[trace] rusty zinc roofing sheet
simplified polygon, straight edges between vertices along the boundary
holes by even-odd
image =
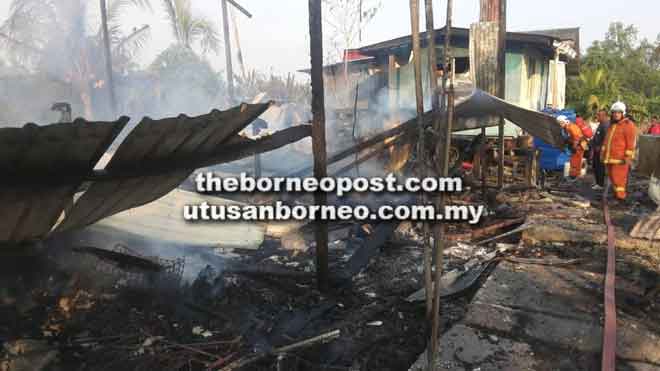
[[[220,146],[236,137],[238,133],[266,110],[270,104],[248,105],[244,104],[226,111],[215,110],[208,114],[191,118],[183,115],[156,121],[146,118],[142,120],[120,146],[106,168],[108,173],[117,175],[116,179],[96,182],[84,193],[64,220],[57,228],[58,231],[89,225],[104,218],[134,207],[140,206],[160,198],[175,188],[189,176],[193,170],[201,166],[205,159],[217,152]],[[122,174],[147,174],[143,176],[131,176],[124,178]],[[154,174],[153,168],[162,170]]]
[[[101,174],[93,168],[130,119],[124,116],[115,122],[90,122],[80,119],[73,122],[42,126],[28,124],[21,128],[0,128],[0,169],[3,179],[0,190],[0,243],[14,244],[42,239],[52,231],[61,231],[86,226],[113,214],[154,201],[177,187],[194,169],[257,151],[270,150],[289,143],[292,138],[302,138],[310,134],[309,127],[290,128],[263,140],[251,141],[241,137],[237,134],[266,110],[271,103],[254,105],[244,104],[225,111],[215,110],[208,114],[195,117],[181,116],[155,120],[144,118],[123,141]],[[74,196],[86,181],[92,181],[86,191],[74,202]],[[230,149],[239,153],[228,153]]]
[[[67,205],[72,202],[74,194],[83,182],[86,175],[94,166],[128,121],[126,116],[115,122],[97,122],[92,124],[84,120],[77,120],[72,123],[50,125],[41,127],[30,123],[21,128],[0,128],[0,172],[4,180],[0,188],[0,241],[27,241],[43,237],[49,232]],[[60,177],[68,179],[53,187],[53,181],[57,182]]]

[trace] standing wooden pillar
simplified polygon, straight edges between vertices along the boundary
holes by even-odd
[[[481,0],[480,13],[480,20],[483,22],[498,22],[498,29],[497,42],[499,46],[497,54],[497,90],[495,93],[501,100],[506,98],[505,90],[506,74],[506,0]],[[498,127],[498,151],[499,153],[497,187],[503,187],[504,179],[504,131],[505,121],[503,116],[500,116]]]
[[[413,63],[415,86],[416,108],[418,132],[417,151],[418,176],[422,178],[425,176],[427,164],[425,160],[425,132],[423,119],[424,109],[424,103],[422,79],[421,43],[420,36],[419,0],[410,0],[411,33],[412,37]],[[426,291],[426,314],[427,320],[431,320],[432,299],[432,291],[431,260],[432,254],[430,249],[428,224],[424,223],[423,227],[424,233],[423,239],[424,251],[424,271]],[[422,205],[426,203],[426,196],[421,192],[418,202]]]
[[[426,172],[425,169],[427,165],[425,159],[425,132],[423,119],[424,109],[424,103],[422,77],[421,43],[420,36],[419,0],[410,0],[411,33],[412,37],[413,61],[416,101],[416,108],[418,132],[417,155],[417,161],[419,168],[419,177],[423,178]],[[426,288],[427,320],[431,320],[431,311],[432,307],[431,294],[431,248],[429,242],[429,231],[428,224],[424,223],[423,227],[424,233],[423,239],[424,251],[425,282]],[[426,204],[426,197],[422,192],[419,197],[419,204]]]
[[[486,198],[487,190],[487,179],[488,169],[487,152],[486,150],[488,142],[488,136],[487,138],[486,128],[481,128],[482,142],[479,149],[479,165],[481,181],[482,194],[484,199]]]
[[[314,158],[314,175],[318,180],[327,176],[327,163],[324,96],[323,63],[322,11],[322,0],[309,0],[309,15],[312,93],[312,111],[313,115],[312,130],[312,139]],[[328,229],[327,222],[319,220],[316,223],[315,235],[316,243],[316,262],[318,286],[320,291],[327,291],[329,287],[328,238]],[[318,191],[315,195],[315,205],[323,206],[327,204],[327,194]]]
[[[423,124],[424,104],[422,78],[421,49],[419,13],[419,0],[410,0],[411,27],[412,31],[412,46],[414,58],[413,61],[414,76],[415,80],[416,106],[417,119],[419,140],[417,149],[418,161],[420,161],[424,152],[424,129]]]
[[[480,25],[472,28],[472,30],[479,30],[480,40],[471,40],[475,48],[481,48],[483,41],[487,43],[491,40],[496,43],[486,46],[491,50],[496,51],[496,55],[488,54],[487,59],[494,58],[495,65],[497,66],[496,71],[486,72],[486,75],[495,74],[494,79],[489,80],[487,76],[483,76],[476,78],[484,85],[482,89],[486,90],[490,93],[502,99],[506,99],[506,0],[481,0]],[[497,186],[501,188],[504,184],[504,131],[505,121],[503,116],[500,116],[498,126],[498,144],[497,151],[499,154],[497,168]],[[485,193],[486,185],[486,174],[487,168],[486,155],[483,147],[480,156],[480,167],[482,171],[482,184]],[[496,27],[497,34],[494,39],[488,34],[484,40],[484,32],[490,32],[487,30],[492,30],[491,35]],[[486,130],[482,129],[481,133],[485,138]],[[473,55],[481,54],[475,50]]]
[[[221,0],[222,13],[223,21],[223,29],[225,49],[226,64],[227,80],[227,90],[230,101],[230,105],[234,103],[234,93],[233,72],[232,57],[230,36],[229,31],[229,20],[227,4],[227,0]]]
[[[433,124],[433,129],[435,133],[439,133],[441,117],[440,116],[440,104],[437,80],[437,59],[433,13],[433,0],[425,0],[427,45],[429,83],[431,96]],[[430,328],[429,334],[433,334],[433,329],[432,325],[434,316],[433,309],[433,300],[434,296],[432,270],[432,252],[429,241],[424,243],[429,245],[425,251],[425,258],[427,262],[425,265],[425,284],[427,288],[426,293],[427,318]],[[434,223],[433,225],[434,245],[435,249],[442,248],[442,239],[444,238],[442,224]],[[433,199],[435,205],[442,204],[442,194]],[[442,266],[437,264],[436,258],[436,275]],[[433,152],[439,154],[437,142]],[[434,343],[430,340],[428,350],[432,349]],[[430,354],[427,359],[431,359]]]
[[[555,51],[554,65],[554,69],[552,79],[552,92],[553,90],[552,105],[553,109],[558,110],[559,108],[558,97],[559,81],[559,68],[560,56],[559,49]]]
[[[448,0],[447,9],[447,21],[445,29],[444,59],[445,71],[442,82],[443,105],[446,97],[447,116],[445,129],[441,138],[436,144],[435,153],[439,155],[442,162],[440,175],[446,178],[449,174],[449,157],[453,127],[454,106],[453,61],[451,42],[453,0]],[[435,264],[435,274],[433,278],[433,284],[426,290],[432,289],[432,308],[431,327],[427,359],[427,366],[428,370],[434,370],[439,349],[440,309],[440,283],[442,274],[445,237],[445,226],[441,223],[436,223],[433,228],[434,236]],[[433,96],[432,102],[433,112],[433,124],[434,132],[438,133],[442,132],[440,126],[441,122],[440,111],[441,107],[437,85],[437,59],[435,47],[435,38],[433,6],[433,0],[425,0],[426,10],[426,24],[429,41],[429,69],[431,89]],[[445,206],[444,194],[440,193],[434,200],[434,205],[438,211]],[[447,89],[447,78],[449,78],[449,89]],[[448,65],[453,67],[448,69]]]
[[[498,20],[499,26],[498,43],[500,46],[497,57],[498,61],[498,74],[499,78],[498,89],[498,97],[502,99],[506,99],[506,91],[505,87],[506,81],[506,34],[507,30],[506,11],[506,0],[499,0],[499,4]],[[499,157],[498,168],[498,187],[502,188],[504,184],[504,152],[505,148],[504,143],[504,131],[505,121],[503,116],[500,116],[498,130]]]
[[[100,8],[102,19],[103,37],[105,57],[107,78],[110,100],[110,105],[113,116],[116,116],[118,110],[115,89],[112,64],[112,57],[110,45],[108,25],[106,0],[100,0]]]

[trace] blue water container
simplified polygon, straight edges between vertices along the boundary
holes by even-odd
[[[559,149],[548,144],[537,138],[534,138],[534,146],[541,150],[541,155],[539,160],[541,169],[545,170],[554,171],[558,170],[563,171],[565,164],[570,161],[571,153],[568,149]],[[572,122],[576,122],[576,114],[575,110],[569,109],[562,110],[546,109],[541,112],[557,117],[562,115]]]
[[[567,150],[562,150],[554,147],[546,143],[539,139],[535,138],[534,141],[534,146],[541,151],[539,162],[541,169],[545,170],[554,171],[558,170],[563,171],[565,164],[570,161],[571,153]]]

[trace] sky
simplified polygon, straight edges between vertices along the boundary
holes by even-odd
[[[284,74],[309,67],[308,2],[304,0],[237,0],[254,15],[251,20],[237,12],[241,46],[247,68]],[[640,36],[655,40],[660,33],[660,23],[657,18],[660,13],[660,1],[653,0],[555,0],[551,2],[536,0],[508,0],[508,31],[572,27],[580,26],[583,50],[595,40],[603,38],[611,21],[618,21],[636,25],[640,31]],[[410,34],[409,0],[381,0],[382,8],[363,32],[363,45]],[[171,35],[160,0],[152,0],[153,12],[139,10],[126,14],[124,26],[128,28],[149,24],[152,29],[152,40],[139,56],[139,62],[144,65],[149,64],[159,52],[165,49],[172,41]],[[467,27],[478,19],[479,0],[455,0],[454,26]],[[192,0],[194,11],[216,21],[221,32],[221,11],[219,0]],[[435,0],[435,24],[438,29],[445,24],[446,1]],[[208,54],[207,58],[215,69],[224,69],[224,55]],[[6,19],[11,0],[0,0],[0,21]],[[424,29],[424,20],[422,15],[421,24]]]

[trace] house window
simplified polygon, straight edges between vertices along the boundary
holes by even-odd
[[[455,65],[456,63],[455,70],[456,74],[463,74],[469,72],[470,68],[470,64],[469,57],[457,57],[459,58],[454,58]],[[444,63],[439,63],[437,67],[439,71],[443,71],[445,70],[444,65]]]
[[[455,72],[458,74],[463,74],[469,72],[470,68],[470,64],[469,57],[462,57],[458,58],[455,58],[455,64],[456,64],[455,68]]]

